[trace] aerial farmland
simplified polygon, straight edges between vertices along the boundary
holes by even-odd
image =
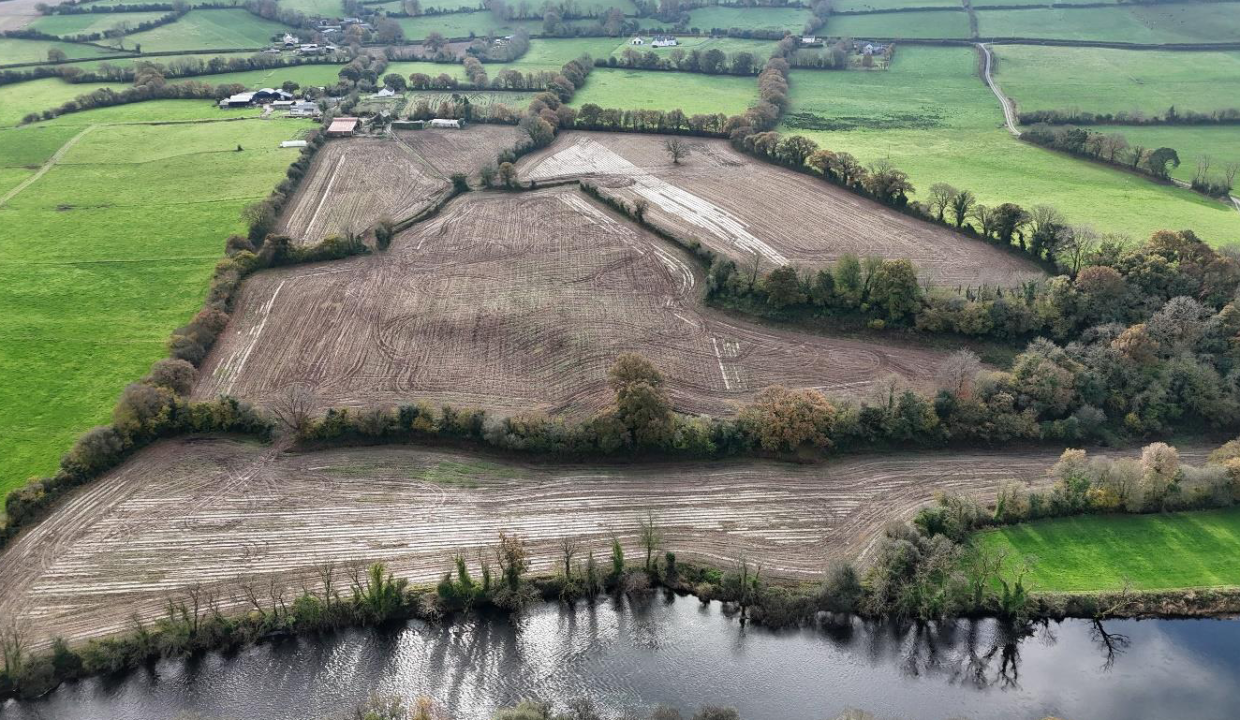
[[[1191,625],[1240,613],[1240,330],[1240,2],[977,4],[932,0],[574,2],[259,0],[243,3],[0,0],[0,573],[0,714],[19,718],[151,716],[499,720],[1042,717],[1230,717],[1240,692],[1220,680],[1188,710],[1185,667],[1211,633],[1240,641],[1237,620]],[[772,655],[744,652],[747,638],[823,663],[837,696]],[[1138,648],[1133,618],[1149,618],[1167,639],[1160,661]],[[699,667],[729,667],[727,683],[661,668],[694,658]],[[1208,656],[1193,677],[1235,677],[1235,657]],[[835,668],[860,664],[904,678],[871,684]],[[689,645],[722,632],[737,639],[727,651]],[[1076,668],[1060,692],[1048,691],[1053,667]],[[550,674],[538,652],[565,647]]]

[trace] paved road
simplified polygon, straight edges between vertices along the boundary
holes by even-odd
[[[1001,104],[1004,114],[1006,127],[1013,136],[1019,138],[1021,134],[1016,123],[1016,115],[1010,99],[1006,97],[994,81],[992,75],[992,56],[988,47],[981,42],[975,45],[982,51],[984,58],[984,80]]]

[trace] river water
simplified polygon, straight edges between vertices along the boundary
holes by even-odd
[[[5,720],[148,719],[177,717],[292,719],[338,716],[372,694],[430,695],[451,709],[458,720],[486,718],[495,708],[531,695],[561,701],[587,695],[612,711],[670,703],[689,715],[702,702],[736,707],[747,720],[825,720],[847,709],[863,709],[879,717],[936,720],[961,717],[1019,719],[1053,715],[1079,720],[1233,720],[1240,716],[1240,621],[1206,620],[1110,621],[1100,629],[1088,621],[1052,623],[1014,641],[993,621],[962,622],[922,629],[844,619],[819,628],[777,632],[740,624],[717,604],[657,593],[639,601],[611,600],[571,608],[543,604],[518,619],[478,618],[443,626],[414,622],[389,629],[348,631],[323,638],[290,640],[187,661],[164,661],[118,678],[94,678],[66,685],[40,701],[6,704],[0,712]]]

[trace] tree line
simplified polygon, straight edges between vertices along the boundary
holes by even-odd
[[[1171,106],[1162,114],[1146,115],[1143,111],[1137,110],[1108,113],[1096,113],[1081,111],[1077,109],[1051,109],[1019,112],[1020,124],[1083,125],[1108,124],[1127,125],[1194,125],[1233,124],[1240,123],[1240,108],[1224,108],[1206,112],[1177,110],[1176,106]]]

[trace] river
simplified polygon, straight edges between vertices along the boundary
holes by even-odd
[[[429,625],[417,621],[389,629],[348,631],[322,638],[289,640],[191,660],[167,660],[118,678],[94,678],[67,684],[40,701],[6,704],[0,712],[5,720],[145,720],[178,716],[278,720],[339,716],[372,694],[430,695],[452,709],[457,720],[485,718],[497,707],[531,696],[563,701],[588,694],[610,711],[669,703],[689,715],[702,702],[736,707],[746,720],[825,720],[853,707],[883,718],[940,720],[959,717],[1021,719],[1053,715],[1079,720],[1234,720],[1240,707],[1240,620],[1108,621],[1102,628],[1081,619],[1050,624],[1012,642],[995,621],[960,622],[922,629],[844,619],[818,628],[777,632],[741,624],[716,604],[657,593],[639,601],[613,600],[574,606],[540,605],[516,620],[477,617],[453,624]]]

